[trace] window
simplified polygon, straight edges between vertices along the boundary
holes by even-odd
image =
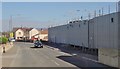
[[[19,32],[19,35],[21,35],[21,32]]]
[[[70,22],[68,23],[73,23],[71,22]]]
[[[113,23],[114,22],[114,18],[111,18],[111,22]]]

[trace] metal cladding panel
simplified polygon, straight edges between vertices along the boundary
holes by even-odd
[[[49,39],[51,42],[60,43],[66,43],[67,41],[66,37],[67,39],[66,34],[67,34],[66,30],[67,32],[66,27],[65,25],[61,25],[63,26],[59,26],[53,27],[49,29],[49,34],[48,32]]]
[[[94,21],[94,47],[97,48],[117,48],[118,46],[118,21],[117,17],[118,19],[117,13],[112,13],[114,14],[110,14],[98,17],[93,19]]]
[[[118,14],[118,44],[119,42],[118,47],[120,50],[120,11]],[[119,3],[120,3],[120,2],[119,1]]]
[[[47,39],[51,42],[56,42],[56,36],[57,32],[56,31],[56,27],[51,27],[53,28],[49,28],[48,33],[48,34],[49,39]]]
[[[89,45],[89,48],[95,48],[94,43],[94,20],[92,18],[89,22],[89,43],[88,41]]]
[[[81,22],[79,23],[74,23],[60,26],[56,26],[56,27],[49,28],[49,34],[48,32],[49,39],[51,42],[60,43],[69,44],[73,45],[82,46],[88,47],[88,23],[86,22]]]
[[[65,25],[58,27],[56,31],[59,33],[55,36],[58,36],[56,37],[58,41],[56,42],[61,43],[67,43],[67,30],[66,25]]]
[[[67,43],[72,45],[83,46],[88,47],[88,23],[86,22],[87,23],[81,22],[80,23],[76,23],[68,24],[67,27],[68,31],[67,32]]]

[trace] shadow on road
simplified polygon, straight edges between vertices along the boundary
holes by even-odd
[[[1,69],[78,69],[75,67],[4,67]]]
[[[32,48],[42,48],[40,47],[29,47]]]
[[[65,61],[77,66],[78,67],[82,69],[118,69],[116,68],[107,66],[107,65],[102,64],[98,63],[94,63],[87,60],[81,60],[78,58],[70,56],[59,56],[56,58],[58,58]]]
[[[44,42],[42,43],[51,47],[60,49],[60,51],[71,54],[77,54],[77,56],[63,56],[65,55],[61,56],[57,56],[56,58],[63,60],[76,66],[83,69],[116,69],[118,68],[114,68],[100,63],[85,59],[82,57],[86,57],[92,59],[96,61],[98,61],[98,59],[96,55],[92,56],[94,55],[85,54],[84,52],[80,52],[82,51],[78,48],[74,48],[70,46],[62,46],[62,44],[48,43],[50,42]]]

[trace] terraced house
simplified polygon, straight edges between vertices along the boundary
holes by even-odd
[[[43,39],[48,40],[46,38],[48,35],[46,28],[45,30],[39,29],[41,30],[34,28],[24,28],[20,27],[22,28],[13,28],[14,36],[15,39],[19,41],[20,40],[24,40],[29,41],[33,40],[32,41],[36,39],[38,39],[45,40]]]

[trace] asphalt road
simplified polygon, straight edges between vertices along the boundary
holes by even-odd
[[[76,68],[76,66],[65,61],[58,58],[56,57],[63,56],[71,56],[71,55],[60,51],[56,49],[56,51],[54,48],[54,50],[50,48],[49,48],[46,46],[43,47],[45,48],[31,48],[32,45],[33,47],[33,43],[16,42],[15,42],[14,45],[14,47],[13,47],[8,51],[4,54],[3,53],[2,60],[2,66],[5,67],[68,67],[72,68],[72,67]]]

